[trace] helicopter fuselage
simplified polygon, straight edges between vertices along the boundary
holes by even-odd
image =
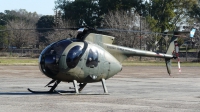
[[[74,39],[66,39],[54,43],[46,47],[42,52],[39,59],[39,63],[40,69],[42,73],[51,78],[57,80],[68,82],[72,82],[73,80],[77,80],[77,82],[81,83],[85,83],[96,82],[100,81],[103,79],[107,79],[113,76],[122,70],[122,66],[118,60],[108,52],[100,46],[96,44],[90,43],[85,41],[81,41]]]

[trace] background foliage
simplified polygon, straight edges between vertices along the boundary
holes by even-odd
[[[0,47],[4,47],[8,48],[14,46],[18,48],[26,47],[37,48],[41,49],[45,46],[55,41],[66,38],[71,36],[75,37],[75,32],[67,30],[63,31],[62,30],[50,29],[42,30],[39,28],[53,28],[76,27],[85,26],[101,28],[107,28],[129,30],[133,30],[151,32],[163,32],[166,30],[173,33],[177,26],[181,26],[182,24],[186,24],[189,26],[193,26],[194,23],[198,24],[200,21],[200,7],[197,0],[148,0],[148,2],[145,0],[73,0],[75,1],[67,0],[55,0],[55,10],[60,11],[59,17],[54,15],[39,15],[35,12],[28,12],[24,9],[14,10],[5,10],[4,12],[0,12],[0,30],[11,29],[33,29],[37,28],[39,30],[33,30],[29,31],[25,30],[13,30],[2,32],[0,32]],[[116,39],[115,44],[138,48],[140,47],[139,41],[142,40],[142,48],[154,51],[158,49],[162,51],[162,50],[166,50],[169,36],[164,35],[150,34],[144,33],[122,32],[118,31],[116,32],[112,32]],[[199,31],[197,31],[193,44],[199,41]],[[181,44],[185,42],[183,38],[180,42]]]

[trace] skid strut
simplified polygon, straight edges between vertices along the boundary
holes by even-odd
[[[33,93],[43,94],[54,93],[55,91],[55,89],[61,81],[57,80],[53,80],[55,79],[51,80],[45,87],[47,87],[47,86],[52,88],[48,91],[37,91],[31,90],[29,87],[28,90],[29,91]],[[54,83],[54,85],[52,86],[49,85],[51,84]]]
[[[50,81],[45,87],[46,87],[55,82],[57,80],[54,79]]]
[[[105,83],[105,79],[102,79],[102,84],[104,91],[104,93],[108,93],[108,91]]]
[[[85,87],[87,83],[80,83],[79,86],[81,88],[77,89],[79,90],[80,93],[84,87]]]
[[[54,84],[53,86],[47,86],[52,88],[48,91],[51,93],[53,93],[55,89],[61,81],[59,81],[57,80]]]
[[[76,93],[79,93],[77,85],[77,81],[75,80],[73,80],[73,82],[74,88]]]

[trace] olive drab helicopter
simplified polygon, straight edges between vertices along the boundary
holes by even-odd
[[[104,90],[104,94],[108,94],[108,90],[104,81],[112,77],[121,71],[122,71],[122,66],[121,62],[122,62],[130,56],[142,56],[151,57],[164,58],[166,63],[167,71],[170,76],[171,72],[171,60],[176,58],[179,60],[177,39],[178,35],[183,32],[174,32],[170,42],[169,47],[166,54],[148,51],[136,49],[131,48],[122,46],[114,45],[113,42],[115,37],[107,35],[104,31],[99,30],[85,27],[82,28],[78,28],[78,33],[76,38],[69,38],[58,41],[51,44],[46,47],[41,53],[39,57],[39,67],[41,72],[48,77],[52,79],[45,87],[50,87],[50,91],[34,91],[28,88],[28,91],[35,93],[54,93],[56,92],[60,94],[66,94],[58,91],[56,89],[60,82],[73,82],[73,89],[75,90],[72,92],[79,95],[82,90],[87,84],[87,83],[102,82],[103,90]],[[180,61],[178,66],[180,70]]]
[[[61,81],[66,82],[73,82],[74,88],[74,94],[80,94],[81,90],[85,87],[87,83],[102,82],[103,89],[105,94],[109,94],[106,85],[104,81],[112,77],[119,72],[122,71],[122,66],[121,62],[130,56],[142,56],[151,57],[164,58],[166,63],[167,71],[170,76],[171,72],[171,59],[176,58],[179,60],[177,38],[180,32],[175,32],[171,39],[169,47],[166,54],[148,51],[135,49],[121,46],[113,45],[113,40],[114,42],[115,37],[103,34],[101,34],[101,31],[97,32],[97,30],[89,28],[79,28],[78,31],[77,37],[72,39],[66,39],[55,42],[46,47],[41,53],[39,59],[39,67],[42,73],[48,77],[53,79],[45,86],[51,87],[48,93],[52,93],[56,91],[55,89]],[[29,91],[35,93],[40,91],[34,91],[28,88]],[[180,67],[180,61],[178,65]],[[54,84],[50,86],[53,82]],[[61,92],[58,93],[62,94]],[[79,83],[79,85],[76,84]]]

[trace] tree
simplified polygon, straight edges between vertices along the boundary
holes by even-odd
[[[100,22],[102,18],[100,17],[99,12],[98,5],[96,1],[97,0],[76,0],[72,2],[72,1],[61,0],[57,0],[56,4],[56,8],[61,10],[63,13],[64,18],[66,21],[71,20],[75,21],[76,26],[81,26],[86,25],[91,27],[100,26]]]
[[[195,4],[192,8],[193,9],[189,12],[190,16],[190,17],[194,18],[197,22],[200,22],[200,5],[199,4]]]
[[[36,20],[37,22],[39,17],[34,11],[34,13],[28,12],[24,9],[21,9],[17,11],[10,11],[6,10],[5,13],[5,17],[7,21],[6,29],[12,29],[7,33],[9,33],[9,37],[8,39],[10,44],[19,48],[26,45],[31,45],[35,44],[36,36],[37,36],[34,30],[30,31],[26,30],[20,30],[23,29],[35,29]],[[14,30],[17,29],[19,30]]]
[[[5,18],[5,14],[4,13],[0,13],[0,25],[4,26],[8,23],[7,22]]]
[[[197,4],[196,0],[159,0],[151,0],[151,1],[147,6],[146,4],[147,9],[150,9],[150,12],[147,18],[148,23],[150,23],[149,26],[152,31],[159,32],[164,32],[165,30],[174,31],[178,24],[183,23],[190,21],[191,21],[191,18],[189,18],[189,13],[192,9],[192,7],[196,4]],[[166,42],[161,36],[157,39],[161,38],[159,45],[161,49],[162,51],[163,45],[164,42],[166,46],[167,44]]]
[[[128,12],[134,11],[139,13],[141,9],[142,7],[143,9],[142,2],[144,2],[144,0],[99,0],[98,4],[99,6],[99,10],[101,11],[101,15],[107,14],[110,11],[119,11],[121,10],[126,11],[130,11]]]
[[[192,18],[189,18],[189,14],[192,9],[192,8],[196,3],[197,5],[197,0],[162,0],[152,0],[150,1],[152,2],[145,6],[149,7],[146,9],[150,9],[150,13],[151,12],[149,16],[150,16],[148,20],[149,22],[156,21],[156,24],[154,24],[150,26],[152,30],[156,31],[163,32],[167,29],[171,31],[174,30],[177,24],[184,21],[187,21]],[[155,28],[157,29],[154,29]]]
[[[48,40],[47,37],[50,33],[54,31],[53,28],[55,27],[54,18],[53,16],[47,16],[49,15],[45,16],[39,17],[41,18],[37,21],[36,26],[38,34],[38,38],[37,47],[39,47],[39,43],[43,43],[44,45],[48,44]]]
[[[139,48],[140,44],[139,40],[140,38],[140,32],[137,32],[138,31],[140,30],[140,18],[139,14],[135,13],[130,14],[129,12],[123,11],[114,11],[110,12],[105,16],[104,21],[103,23],[106,28],[113,29],[120,29],[115,31],[114,30],[113,34],[116,38],[115,39],[115,44],[126,46],[130,47]],[[145,19],[141,19],[141,30],[145,30],[146,28],[146,24]],[[131,32],[132,30],[133,32]],[[134,32],[135,30],[136,32]]]
[[[7,26],[7,29],[12,29],[9,32],[9,39],[10,43],[8,43],[12,45],[13,46],[17,46],[15,47],[19,48],[26,45],[34,45],[36,42],[35,43],[36,39],[36,34],[35,30],[20,30],[21,29],[35,29],[35,24],[27,22],[25,22],[22,20],[13,20],[9,21],[9,22]],[[19,30],[15,30],[15,29],[19,29]]]
[[[85,23],[87,26],[94,27],[96,26],[99,27],[101,26],[101,22],[104,18],[105,15],[110,11],[116,11],[118,10],[129,11],[129,13],[133,12],[134,11],[138,12],[145,6],[141,3],[145,0],[77,0],[73,1],[69,0],[58,0],[54,3],[56,3],[56,9],[60,9],[63,13],[65,19],[68,20],[74,20],[77,26],[83,26]]]
[[[49,33],[46,37],[46,38],[48,41],[48,43],[52,43],[63,39],[70,38],[74,38],[77,33],[76,31],[67,29],[56,29],[56,28],[55,26],[55,30],[53,32],[49,32]],[[68,28],[74,23],[70,21],[60,21],[59,24],[59,26],[56,27],[65,28]]]
[[[8,36],[8,32],[4,31],[6,32],[0,32],[0,48],[6,47],[6,46],[8,42],[7,38]],[[5,30],[7,28],[4,26],[0,25],[0,30]]]
[[[56,3],[56,8],[61,10],[62,11],[64,15],[66,20],[75,20],[76,25],[81,25],[85,23],[89,26],[98,26],[98,27],[102,26],[101,21],[108,20],[109,15],[111,17],[110,12],[121,11],[123,11],[130,16],[135,13],[139,14],[141,19],[145,17],[148,24],[148,31],[159,32],[163,32],[166,30],[173,31],[180,22],[191,21],[191,18],[189,18],[189,13],[194,5],[197,4],[197,0],[149,0],[148,2],[145,0],[77,0],[73,1],[65,0],[57,0]],[[164,42],[167,47],[166,41],[162,37],[162,36],[155,35],[154,34],[155,38],[148,38],[151,36],[147,35],[147,40],[150,40],[146,43],[150,42],[149,45],[155,45],[156,42],[161,38],[160,44],[160,48],[162,48]],[[114,19],[118,19],[120,18],[112,18],[113,22],[119,21]],[[120,19],[121,22],[122,24],[124,19]],[[116,25],[119,25],[119,23],[113,23]],[[103,26],[103,27],[107,27],[108,26]],[[126,15],[122,15],[120,16],[124,16]]]
[[[63,21],[62,19],[58,21],[56,21],[55,21],[54,17],[52,16],[42,16],[38,21],[36,25],[39,39],[39,41],[38,46],[40,43],[40,46],[45,46],[51,43],[64,39],[68,38],[71,34],[72,36],[74,35],[74,31],[73,31],[66,29],[58,29],[61,28],[68,28],[72,26],[73,26],[73,20],[72,22],[70,21]],[[58,22],[58,24],[56,23],[57,22]]]
[[[36,24],[36,27],[39,29],[37,31],[41,33],[42,32],[48,32],[53,30],[51,28],[55,27],[54,18],[55,17],[47,15],[45,16],[40,17]],[[48,29],[49,28],[51,29]]]

